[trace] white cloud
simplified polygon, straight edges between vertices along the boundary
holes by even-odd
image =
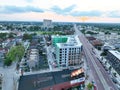
[[[0,12],[1,10],[1,6],[11,6],[24,7],[28,6],[41,8],[45,11],[44,12],[54,13],[54,15],[52,13],[53,17],[55,14],[56,17],[58,13],[64,16],[65,17],[69,15],[69,14],[74,16],[73,13],[76,12],[78,13],[76,13],[77,15],[75,16],[83,15],[83,16],[85,15],[93,17],[92,16],[91,10],[92,11],[96,11],[93,16],[94,18],[94,16],[107,17],[114,17],[119,18],[120,12],[119,14],[120,8],[120,0],[0,0]],[[58,11],[51,10],[52,6],[53,7],[56,6],[60,8],[61,11],[62,12]],[[65,9],[73,5],[74,5],[76,6],[73,9],[69,10],[68,9],[66,13],[65,10],[66,11]],[[22,15],[23,14],[25,15],[27,13],[23,13],[21,14],[17,14],[18,16],[17,20],[18,19],[20,19]],[[3,16],[3,19],[8,19],[6,18],[10,17],[12,18],[13,16],[5,14],[3,14],[7,17],[4,18]],[[38,16],[36,17],[37,19],[39,15],[44,15],[39,13],[34,13]],[[64,10],[64,13],[61,13],[63,12]],[[36,20],[35,17],[34,19]],[[28,13],[30,13],[29,11]],[[28,17],[30,17],[29,15]],[[31,18],[33,18],[32,16]],[[113,20],[112,18],[111,20]],[[99,13],[100,12],[102,13]],[[82,14],[83,13],[85,14]],[[47,16],[46,17],[47,19]]]
[[[39,6],[39,8],[43,8],[48,9],[53,6],[57,6],[63,9],[74,4],[74,5],[78,6],[74,9],[77,11],[84,11],[95,10],[104,11],[108,11],[119,10],[120,8],[120,4],[119,6],[120,0],[0,0],[0,5],[8,5],[23,6],[30,5],[35,6]]]

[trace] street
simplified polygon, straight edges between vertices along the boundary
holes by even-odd
[[[16,64],[15,63],[11,65],[11,66],[3,68],[4,67],[0,67],[0,74],[2,74],[2,79],[3,77],[2,81],[3,79],[2,84],[2,90],[16,90],[17,82],[17,81],[19,77],[20,76],[16,74],[15,67]]]
[[[77,35],[79,35],[79,38],[83,45],[83,50],[85,54],[87,60],[90,68],[91,69],[91,73],[89,74],[93,74],[95,85],[97,86],[97,90],[117,90],[116,86],[114,84],[110,78],[108,74],[105,70],[101,64],[98,60],[98,57],[95,56],[98,56],[96,52],[93,53],[94,48],[88,41],[82,33],[78,30],[76,25],[74,25],[75,30]]]

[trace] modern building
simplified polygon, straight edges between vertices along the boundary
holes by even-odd
[[[73,66],[80,65],[82,63],[81,56],[82,52],[81,54],[82,50],[82,44],[79,40],[78,36],[56,36],[55,38],[55,36],[51,39],[53,40],[52,43],[53,41],[53,46],[55,46],[55,48],[56,60],[59,67],[64,67]]]
[[[52,45],[55,47],[57,43],[66,43],[68,38],[67,36],[52,36]]]
[[[108,63],[111,65],[109,69],[110,69],[113,75],[114,75],[120,85],[120,52],[113,50],[109,50],[107,54]]]
[[[85,77],[83,68],[79,68],[81,69],[76,69],[70,70],[68,69],[56,71],[41,73],[38,74],[24,75],[20,77],[19,82],[18,90],[83,90],[85,82]]]
[[[46,30],[47,29],[52,27],[52,20],[44,19],[43,22],[43,26]]]

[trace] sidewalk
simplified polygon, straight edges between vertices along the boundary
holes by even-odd
[[[89,90],[87,88],[88,83],[91,83],[94,79],[93,75],[92,74],[91,69],[90,69],[88,64],[87,63],[85,56],[83,59],[84,59],[84,64],[85,76],[86,80],[85,78],[85,90]]]

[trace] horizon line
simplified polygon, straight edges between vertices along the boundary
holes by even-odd
[[[52,19],[48,19],[48,20],[52,20],[52,23],[102,23],[115,24],[120,24],[120,22],[86,22],[88,21],[84,22],[73,21],[75,22],[71,21],[53,21]],[[21,20],[0,20],[0,22],[44,22],[42,20],[38,21],[34,20],[36,21],[31,21],[23,20],[25,21]],[[44,20],[44,19],[43,18],[43,20]]]

